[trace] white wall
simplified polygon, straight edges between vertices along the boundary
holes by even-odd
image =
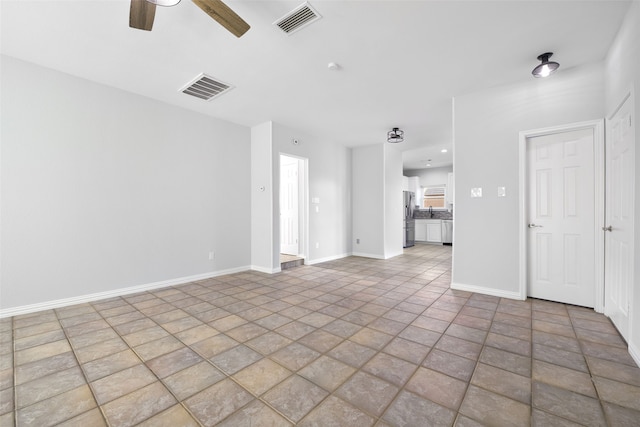
[[[422,187],[437,186],[446,186],[448,179],[448,173],[453,172],[453,166],[448,166],[444,167],[410,170],[406,170],[404,173],[405,176],[418,176]]]
[[[519,288],[518,261],[519,246],[518,199],[518,140],[520,131],[604,118],[604,80],[602,64],[563,70],[546,79],[527,78],[520,83],[498,87],[455,98],[455,141],[454,162],[456,171],[454,256],[453,279],[454,287],[478,290],[496,295],[517,297]],[[482,187],[484,197],[471,199],[469,190],[474,187]],[[507,198],[497,198],[497,186],[506,186]]]
[[[251,188],[250,192],[251,198],[251,265],[253,269],[270,273],[279,268],[279,264],[273,262],[273,258],[278,255],[273,251],[274,241],[272,232],[273,222],[273,204],[274,187],[273,170],[271,161],[272,145],[272,122],[267,122],[251,128]]]
[[[402,188],[402,153],[396,145],[386,144],[384,146],[384,204],[385,208],[384,229],[385,236],[384,247],[384,257],[387,258],[403,254],[403,238],[402,234],[404,214]]]
[[[636,1],[632,3],[621,28],[606,58],[606,76],[605,80],[606,114],[611,115],[632,86],[635,90],[635,136],[636,140],[635,161],[635,213],[634,236],[635,255],[632,304],[630,312],[630,321],[631,325],[629,345],[630,351],[639,365],[640,363],[640,223],[640,92],[640,42],[640,3]]]
[[[1,133],[1,306],[3,310],[198,275],[211,275],[216,272],[248,268],[250,239],[249,218],[250,134],[246,128],[180,109],[145,98],[3,56],[1,63]],[[215,251],[215,260],[209,260],[209,251]]]
[[[402,254],[403,201],[402,197],[403,183],[401,152],[396,147],[385,144],[376,144],[352,149],[352,181],[353,195],[352,200],[353,216],[352,220],[353,232],[353,255],[384,259]]]
[[[385,215],[384,173],[385,167],[384,146],[380,144],[352,148],[352,204],[353,254],[356,255],[383,259],[385,255],[384,237],[385,223]],[[358,238],[361,243],[356,243]]]
[[[309,251],[305,263],[311,264],[327,260],[341,258],[351,253],[351,150],[332,141],[320,140],[313,136],[277,123],[273,123],[273,150],[271,158],[274,177],[279,177],[279,167],[280,153],[308,159],[309,203]],[[279,184],[275,184],[273,196],[273,237],[280,235],[279,213]],[[274,241],[274,252],[279,255],[279,237]],[[279,266],[278,255],[272,260]],[[310,203],[313,198],[319,199],[319,203]],[[294,139],[298,140],[298,146],[291,143]]]

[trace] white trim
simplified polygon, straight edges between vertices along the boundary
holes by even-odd
[[[628,346],[628,351],[631,356],[634,360],[637,366],[640,367],[640,349],[636,348],[631,342]]]
[[[511,299],[520,300],[525,300],[526,297],[522,299],[519,292],[508,291],[474,285],[471,285],[454,282],[451,281],[450,288],[454,290],[466,291],[476,293]]]
[[[399,252],[395,252],[387,253],[385,254],[385,258],[383,259],[388,259],[399,256],[404,254],[404,252],[403,250]]]
[[[46,310],[63,307],[132,294],[152,290],[179,285],[207,279],[224,275],[248,271],[250,266],[244,266],[235,268],[189,276],[151,283],[96,293],[61,299],[32,304],[4,309],[0,309],[0,318],[15,316]]]
[[[527,287],[527,250],[526,227],[527,222],[526,201],[526,182],[527,178],[526,163],[526,147],[528,138],[563,132],[587,129],[592,129],[594,134],[594,164],[595,218],[594,222],[595,230],[595,303],[594,310],[600,313],[604,312],[604,238],[601,228],[604,224],[605,196],[604,192],[605,186],[605,159],[604,120],[600,119],[545,128],[523,131],[519,133],[519,226],[519,299],[525,300],[528,294]]]
[[[377,254],[373,254],[356,252],[352,252],[351,255],[351,256],[355,256],[368,258],[381,259],[386,259],[384,255]]]
[[[272,274],[281,272],[281,270],[280,266],[279,266],[275,268],[270,268],[254,265],[250,265],[250,270],[256,271],[268,274]]]
[[[349,253],[342,253],[344,254],[340,254],[332,256],[317,259],[309,260],[305,259],[305,265],[313,265],[345,258],[351,256],[351,254]]]

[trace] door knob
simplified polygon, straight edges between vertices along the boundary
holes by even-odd
[[[607,231],[611,232],[612,230],[612,226],[610,225],[611,226],[603,227],[602,228],[603,231]]]
[[[544,226],[540,225],[537,225],[533,223],[529,223],[531,224],[528,224],[528,228],[541,228]]]

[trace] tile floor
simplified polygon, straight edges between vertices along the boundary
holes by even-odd
[[[608,320],[588,309],[535,300],[523,302],[449,290],[451,247],[418,245],[405,251],[405,255],[384,261],[353,257],[313,266],[303,266],[274,275],[246,272],[165,289],[0,320],[2,344],[0,359],[0,426],[133,426],[402,426],[530,426],[640,426],[640,371],[626,351],[625,345]]]

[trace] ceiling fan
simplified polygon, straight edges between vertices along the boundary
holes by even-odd
[[[231,9],[224,3],[220,0],[191,0],[201,9],[220,24],[237,37],[239,37],[249,30],[250,26]],[[131,0],[129,26],[136,29],[151,31],[153,24],[155,13],[156,5],[165,6],[172,6],[177,4],[181,0]]]

